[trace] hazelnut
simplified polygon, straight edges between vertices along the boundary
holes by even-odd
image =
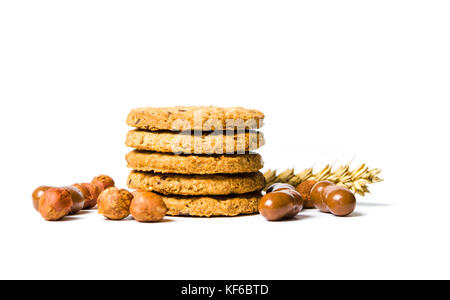
[[[99,190],[99,194],[100,193],[110,187],[114,187],[115,186],[115,182],[114,181],[110,176],[104,175],[101,175],[94,177],[91,183],[97,186]]]
[[[266,191],[266,193],[274,192],[281,189],[291,189],[295,190],[295,187],[289,184],[285,183],[276,183],[269,186],[269,187]]]
[[[323,193],[327,207],[332,214],[336,216],[345,216],[351,214],[354,210],[356,206],[356,199],[354,195],[351,191],[346,188],[338,186],[329,186],[324,189]]]
[[[94,207],[96,203],[97,205],[98,203],[98,198],[101,192],[102,192],[97,185],[90,183],[83,183],[84,186],[88,189],[90,193],[92,198],[92,202],[90,202],[89,206]],[[95,204],[94,203],[95,201]]]
[[[261,198],[258,204],[258,208],[261,215],[263,215],[266,219],[270,221],[274,221],[283,219],[287,218],[291,218],[298,214],[301,209],[300,205],[297,201],[294,195],[290,191],[286,190],[281,190],[277,191],[268,193]]]
[[[313,202],[315,207],[321,211],[322,212],[329,212],[324,196],[323,192],[326,187],[329,186],[334,186],[336,185],[332,182],[328,181],[320,181],[314,185],[311,191],[311,199]]]
[[[49,186],[39,186],[33,191],[32,196],[32,200],[33,206],[35,209],[35,210],[39,212],[39,200],[43,193],[53,187]]]
[[[73,186],[79,189],[83,195],[85,199],[83,209],[89,209],[94,207],[97,203],[97,199],[99,194],[97,186],[94,185],[90,183],[76,183],[78,184],[73,184]]]
[[[72,199],[72,207],[70,213],[71,214],[75,214],[84,208],[85,198],[81,191],[77,187],[73,186],[63,186],[61,188],[66,190],[70,195]]]
[[[317,182],[318,181],[312,180],[308,180],[299,184],[296,188],[296,189],[301,195],[304,201],[304,208],[315,208],[314,203],[311,198],[311,191],[313,187]]]
[[[138,196],[136,195],[143,192],[145,192],[145,191],[138,189],[137,189],[133,191],[132,192],[133,197],[134,197]]]
[[[130,213],[130,206],[133,195],[125,189],[119,189],[115,187],[111,187],[101,192],[98,198],[98,213],[103,214],[106,218],[114,220],[120,220],[126,218]]]
[[[167,212],[168,209],[166,205],[161,196],[152,192],[140,192],[136,194],[131,203],[130,210],[131,214],[137,221],[142,222],[154,222],[162,220]]]
[[[39,211],[43,218],[48,221],[55,221],[60,219],[70,213],[73,204],[71,195],[67,190],[60,188],[50,188],[41,195],[39,202]]]

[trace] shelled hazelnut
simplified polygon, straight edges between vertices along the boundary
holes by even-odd
[[[99,194],[98,187],[90,183],[78,183],[73,185],[75,187],[79,189],[83,195],[85,199],[83,209],[89,209],[94,207],[97,203],[97,199]]]
[[[133,198],[133,195],[125,189],[120,189],[115,187],[111,187],[101,192],[98,198],[98,213],[104,215],[106,218],[114,220],[120,220],[126,218],[130,213],[130,205]]]
[[[144,191],[139,189],[135,189],[137,190],[134,190],[131,192],[134,198],[135,196],[136,198],[137,194],[144,192],[146,191]]]
[[[72,205],[71,209],[70,214],[75,214],[84,208],[85,198],[81,191],[77,187],[73,186],[62,186],[64,187],[60,187],[70,193],[72,201]]]
[[[74,214],[81,210],[83,208],[85,201],[85,197],[79,188],[78,188],[74,186],[65,186],[61,187],[57,187],[66,190],[70,195],[72,199],[72,205],[71,209],[70,214]],[[32,194],[32,200],[33,206],[38,212],[39,210],[39,203],[40,199],[45,192],[54,187],[48,186],[40,186],[34,190]]]
[[[110,187],[114,187],[115,186],[115,182],[114,181],[110,176],[104,175],[101,175],[94,177],[91,182],[93,184],[98,187],[99,193],[100,193]]]
[[[141,192],[136,193],[133,199],[130,206],[130,212],[134,219],[140,222],[156,222],[162,220],[166,214],[168,209],[166,205],[161,196],[155,193],[151,192]]]
[[[59,220],[65,216],[70,213],[73,204],[71,195],[68,191],[62,188],[51,188],[46,190],[39,199],[39,211],[43,218],[48,221],[54,221]]]
[[[35,209],[35,210],[39,212],[39,201],[44,192],[52,188],[51,186],[47,186],[43,185],[44,186],[40,186],[35,189],[32,194],[32,200],[33,206]]]

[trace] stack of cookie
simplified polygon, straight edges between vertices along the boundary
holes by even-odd
[[[128,178],[128,188],[152,191],[162,196],[168,208],[168,215],[205,216],[232,216],[256,213],[258,209],[257,204],[265,184],[264,176],[259,170],[264,166],[260,155],[252,152],[264,144],[263,134],[257,131],[263,124],[264,114],[256,110],[239,108],[197,107],[170,107],[166,108],[139,108],[131,111],[127,119],[127,124],[136,128],[127,134],[126,145],[136,149],[127,154],[126,159],[129,167],[133,169]]]

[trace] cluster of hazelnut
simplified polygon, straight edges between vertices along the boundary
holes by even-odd
[[[291,218],[295,216],[304,208],[316,208],[325,213],[331,213],[336,216],[346,216],[352,213],[356,206],[356,199],[354,195],[349,189],[339,186],[329,181],[323,181],[317,182],[313,180],[309,180],[300,184],[296,187],[285,183],[277,183],[270,186],[267,190],[267,192],[261,199],[258,206],[260,214],[264,216],[268,221],[273,221]]]
[[[154,222],[161,221],[166,214],[168,209],[161,196],[156,193],[136,190],[131,193],[124,189],[120,189],[113,187],[101,193],[98,199],[98,212],[107,218],[113,220],[121,220],[127,217],[131,214],[136,221],[143,222]]]
[[[161,196],[151,192],[147,192],[136,190],[132,193],[124,189],[120,189],[116,187],[113,179],[106,175],[95,176],[91,183],[83,183],[60,187],[42,186],[35,189],[32,194],[33,206],[41,215],[46,221],[55,221],[60,220],[68,215],[75,214],[84,209],[89,209],[98,206],[98,212],[109,219],[116,220],[120,220],[127,217],[131,214],[137,221],[144,222],[152,222],[162,220],[167,212],[167,208]]]
[[[80,210],[94,208],[97,204],[97,200],[100,194],[109,187],[113,187],[115,184],[112,178],[106,175],[100,175],[95,177],[94,177],[91,183],[78,183],[68,186],[57,187],[47,186],[40,186],[33,191],[32,198],[34,208],[41,214],[44,219],[51,221],[60,220],[66,215],[78,213]]]

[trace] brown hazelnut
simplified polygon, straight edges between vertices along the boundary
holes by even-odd
[[[356,206],[356,199],[354,195],[351,191],[346,188],[338,186],[327,186],[323,191],[324,198],[329,210],[333,215],[338,216],[345,216],[351,214],[354,210]]]
[[[329,212],[328,207],[327,207],[323,193],[323,190],[328,186],[334,186],[336,185],[332,182],[328,181],[320,181],[314,185],[311,191],[311,199],[313,202],[315,207],[318,209],[322,212]]]
[[[88,183],[76,183],[78,184],[73,184],[73,186],[79,189],[83,195],[85,199],[83,209],[89,209],[94,207],[97,203],[98,194],[98,189],[95,185]]]
[[[114,181],[110,176],[104,175],[101,175],[94,177],[91,183],[97,186],[99,190],[99,194],[100,193],[110,187],[114,187],[115,186],[115,182]]]
[[[299,184],[296,188],[296,189],[301,195],[304,201],[304,208],[315,208],[314,203],[311,198],[311,191],[313,187],[317,182],[318,181],[312,180],[308,180]]]
[[[98,198],[98,213],[103,214],[106,218],[114,220],[120,220],[126,218],[130,213],[130,206],[133,195],[125,189],[119,189],[115,187],[111,187],[101,192]]]
[[[270,221],[274,221],[283,219],[287,218],[291,218],[297,214],[301,209],[293,194],[286,190],[279,191],[273,192],[268,193],[261,198],[258,204],[258,208],[261,215],[263,215],[266,219]]]
[[[70,213],[73,204],[71,195],[67,190],[60,188],[51,188],[44,192],[39,201],[39,211],[42,216],[45,220],[51,221],[55,221],[60,219]]]
[[[145,192],[145,191],[138,189],[135,190],[131,192],[134,198],[135,196],[136,198],[137,194],[144,192]]]
[[[77,187],[73,186],[64,186],[60,188],[62,188],[66,190],[66,191],[70,193],[72,200],[72,207],[70,213],[71,214],[75,214],[81,210],[84,206],[85,198],[81,191]]]
[[[35,209],[35,210],[39,212],[39,200],[43,193],[53,187],[49,186],[39,186],[33,191],[32,196],[32,200],[33,206]]]
[[[133,199],[130,206],[130,213],[137,221],[142,222],[154,222],[162,220],[167,212],[168,209],[166,205],[161,196],[152,192],[139,192]]]
[[[97,185],[90,183],[83,183],[84,186],[88,189],[90,193],[92,198],[92,202],[90,202],[90,204],[91,208],[95,206],[94,202],[94,200],[97,205],[98,203],[98,198],[99,196],[102,191],[99,189]]]
[[[274,192],[281,189],[291,189],[295,190],[295,187],[289,184],[285,183],[276,183],[269,186],[269,187],[266,191],[266,193]]]

